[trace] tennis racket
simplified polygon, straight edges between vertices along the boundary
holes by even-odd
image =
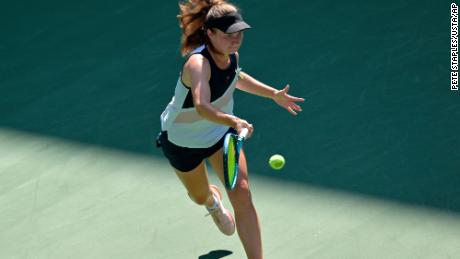
[[[225,185],[228,190],[232,190],[235,186],[237,181],[238,173],[238,167],[240,151],[243,145],[244,140],[248,133],[248,129],[244,128],[239,135],[232,133],[227,133],[224,140],[223,153],[224,171]]]

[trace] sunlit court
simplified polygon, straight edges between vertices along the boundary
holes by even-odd
[[[235,60],[229,55],[229,67],[236,66],[229,88],[235,87],[233,112],[239,126],[244,124],[245,134],[235,131],[232,140],[222,140],[222,173],[235,182],[221,182],[209,158],[205,164],[210,183],[222,191],[222,204],[236,217],[236,212],[225,189],[241,191],[245,168],[236,155],[242,146],[247,165],[251,201],[258,211],[264,259],[325,258],[354,259],[460,258],[460,93],[458,89],[458,43],[457,4],[445,1],[340,2],[336,1],[242,1],[232,1],[240,10],[230,27],[212,21],[204,25],[221,31],[213,35],[216,42],[242,42]],[[223,234],[216,226],[210,206],[199,206],[176,173],[170,157],[166,157],[164,140],[158,148],[157,135],[163,130],[165,107],[177,97],[177,89],[195,81],[182,78],[184,62],[190,57],[181,57],[181,30],[178,25],[179,2],[117,1],[8,2],[0,10],[0,123],[0,259],[126,259],[216,259],[249,258],[240,235],[245,230],[237,223],[234,235]],[[257,97],[242,88],[251,85],[248,74],[276,89],[273,96]],[[209,73],[215,76],[219,68],[215,52],[205,48],[196,53],[212,61]],[[277,97],[288,86],[290,96],[306,99],[288,107]],[[161,135],[166,140],[196,141],[169,130],[169,136]],[[244,40],[241,31],[223,33],[244,18]],[[213,103],[224,111],[230,111],[228,99],[222,98]],[[197,121],[208,115],[196,106]],[[221,206],[212,192],[212,203]],[[238,47],[229,45],[227,51],[231,53]],[[187,123],[188,117],[178,123]]]
[[[178,180],[174,177],[165,161],[157,158],[2,129],[0,137],[1,171],[0,221],[1,233],[0,238],[1,258],[244,258],[244,254],[236,238],[223,236],[208,220],[202,210],[184,197],[184,191],[177,188]],[[254,194],[262,219],[266,252],[269,258],[452,258],[460,253],[457,245],[460,241],[460,218],[456,214],[383,200],[372,197],[260,176],[253,176]]]

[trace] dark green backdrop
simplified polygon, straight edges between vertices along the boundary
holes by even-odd
[[[254,1],[235,1],[243,10],[244,17],[254,28],[245,34],[245,42],[240,51],[241,65],[246,72],[271,85],[281,88],[287,83],[291,84],[293,94],[307,98],[303,106],[304,112],[297,117],[293,117],[270,101],[241,93],[236,94],[236,114],[255,124],[255,135],[247,144],[251,173],[295,181],[418,205],[460,212],[460,92],[450,91],[450,2],[446,1],[295,1],[258,0]],[[20,1],[4,3],[0,9],[0,127],[158,156],[160,152],[152,147],[153,136],[159,129],[159,115],[171,97],[181,64],[179,49],[180,32],[175,17],[178,11],[176,1],[87,1]],[[281,153],[288,159],[285,169],[280,173],[272,172],[267,165],[267,158],[274,153]]]

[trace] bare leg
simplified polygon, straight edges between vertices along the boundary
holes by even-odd
[[[181,172],[176,170],[176,173],[188,191],[189,197],[199,205],[205,205],[207,208],[216,225],[223,234],[228,235],[232,235],[235,231],[235,223],[234,218],[231,212],[223,207],[220,201],[221,197],[220,191],[214,186],[209,186],[208,176],[204,160],[198,167],[188,172]]]
[[[208,174],[206,168],[204,160],[199,166],[191,171],[187,172],[182,172],[175,170],[177,175],[187,190],[190,198],[195,202],[200,205],[205,205],[210,208],[214,203],[214,199],[213,199],[211,190],[209,186]]]
[[[248,258],[249,259],[262,259],[263,256],[260,225],[257,213],[252,201],[251,194],[249,189],[247,163],[243,150],[240,155],[238,179],[236,187],[231,191],[227,191],[228,196],[232,204],[235,214],[236,225],[240,239],[241,240]],[[218,173],[220,179],[224,184],[223,171],[223,153],[222,149],[213,154],[209,159],[209,161],[214,170]]]

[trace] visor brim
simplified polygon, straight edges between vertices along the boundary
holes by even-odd
[[[251,28],[251,26],[243,21],[235,23],[228,27],[226,31],[223,31],[228,34],[230,33],[233,33],[245,30]]]

